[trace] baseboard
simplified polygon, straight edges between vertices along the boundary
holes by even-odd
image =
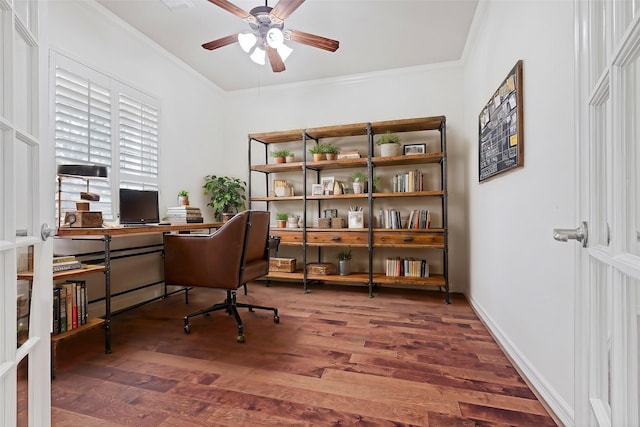
[[[574,411],[544,378],[522,353],[518,350],[502,331],[484,309],[475,301],[467,295],[465,295],[472,308],[496,341],[510,360],[514,367],[522,377],[550,414],[559,425],[570,427],[574,426]]]

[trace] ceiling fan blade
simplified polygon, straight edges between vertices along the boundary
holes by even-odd
[[[222,38],[205,43],[201,46],[205,49],[212,50],[232,44],[238,41],[238,37],[236,33]]]
[[[283,21],[293,13],[305,0],[279,0],[277,4],[272,8],[271,14]]]
[[[255,21],[255,17],[254,17],[247,12],[241,8],[237,6],[226,0],[207,0],[210,2],[217,6],[218,6],[246,21]]]
[[[339,41],[308,33],[303,32],[294,30],[289,30],[289,37],[292,41],[303,44],[322,49],[329,51],[334,52],[339,48]]]
[[[276,49],[270,46],[266,45],[266,52],[270,62],[273,72],[281,72],[285,70],[285,65]]]

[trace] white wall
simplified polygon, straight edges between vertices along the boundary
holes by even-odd
[[[167,206],[175,206],[178,191],[182,189],[189,191],[191,204],[202,207],[208,220],[213,220],[213,214],[210,208],[204,209],[208,200],[203,194],[204,177],[225,167],[226,162],[216,148],[226,142],[219,135],[223,134],[226,110],[225,94],[218,88],[123,22],[109,11],[93,1],[74,1],[56,0],[50,2],[49,12],[50,28],[50,48],[131,86],[160,100],[161,106],[160,143],[160,209],[162,214]]]
[[[466,144],[461,140],[463,103],[462,96],[462,67],[457,63],[420,67],[339,79],[331,79],[287,86],[269,87],[231,93],[229,100],[230,115],[227,136],[230,141],[238,141],[236,153],[228,153],[238,165],[246,164],[246,142],[248,133],[295,129],[321,126],[419,117],[444,115],[447,119],[448,172],[450,248],[450,283],[453,291],[462,291],[468,282],[467,269],[466,201],[465,197],[466,173]],[[241,173],[247,177],[247,166]]]
[[[468,144],[468,184],[470,285],[468,295],[479,313],[564,422],[572,425],[574,402],[573,338],[574,284],[574,246],[555,242],[552,237],[553,227],[575,227],[573,102],[574,91],[573,48],[573,6],[571,1],[487,1],[486,12],[468,46],[464,74],[464,139]],[[478,184],[478,114],[518,59],[523,59],[524,105],[524,167],[483,183]]]

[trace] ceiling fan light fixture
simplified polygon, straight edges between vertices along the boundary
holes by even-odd
[[[277,28],[271,28],[266,34],[266,40],[269,46],[276,49],[283,44],[284,40],[284,36],[281,30]]]
[[[284,63],[291,53],[292,53],[293,49],[284,44],[281,44],[276,50]]]
[[[250,56],[251,60],[260,65],[265,65],[265,56],[266,56],[265,52],[266,51],[259,47],[256,47],[253,52]]]
[[[251,49],[256,43],[257,39],[255,35],[251,33],[239,33],[238,36],[238,41],[241,47],[244,52],[248,53]]]

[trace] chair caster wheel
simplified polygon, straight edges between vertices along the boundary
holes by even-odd
[[[277,315],[275,315],[274,318],[274,323],[278,324],[280,320],[279,316]]]
[[[186,334],[190,334],[191,332],[191,330],[190,325],[185,325],[184,328],[184,330]]]
[[[239,343],[243,343],[245,342],[245,338],[244,335],[238,335],[237,338],[237,342]]]

